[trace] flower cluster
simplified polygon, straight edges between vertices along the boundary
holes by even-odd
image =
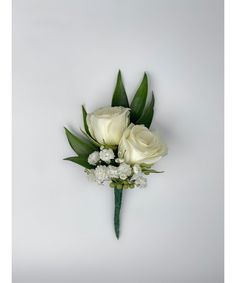
[[[167,147],[161,140],[160,136],[150,131],[145,125],[141,124],[136,125],[130,122],[130,110],[131,109],[119,106],[114,107],[103,107],[91,113],[87,114],[86,120],[90,138],[99,145],[99,148],[89,154],[87,160],[89,165],[93,166],[93,168],[84,170],[87,172],[89,179],[101,184],[107,181],[110,182],[110,187],[120,189],[125,189],[138,187],[142,188],[147,186],[147,180],[145,176],[151,173],[160,173],[155,170],[151,169],[151,166],[163,156],[167,153]]]
[[[154,163],[167,153],[167,148],[159,136],[151,131],[143,125],[136,125],[130,122],[130,109],[122,107],[105,107],[99,109],[92,113],[87,114],[86,121],[87,135],[91,142],[85,145],[80,141],[79,147],[84,146],[82,154],[80,153],[78,158],[69,159],[85,167],[89,179],[103,185],[106,181],[110,182],[110,187],[117,189],[125,189],[138,187],[142,188],[146,187],[147,183],[146,175],[159,172],[151,168]],[[78,137],[71,138],[71,133],[67,130],[67,136],[72,147]],[[88,155],[84,155],[84,150],[88,151]],[[84,157],[80,160],[80,155]]]
[[[95,151],[88,156],[88,163],[92,165],[96,165],[99,161],[103,161],[108,164],[110,164],[111,160],[113,160],[115,156],[113,150],[111,149],[106,149],[103,147],[101,147],[101,151]]]
[[[111,187],[117,189],[124,189],[138,187],[145,187],[147,183],[146,175],[159,172],[151,167],[161,158],[167,154],[167,147],[158,134],[151,131],[149,128],[152,122],[154,111],[154,97],[153,93],[148,104],[146,102],[148,91],[148,79],[146,73],[144,73],[143,79],[130,104],[125,90],[120,72],[119,71],[111,104],[112,106],[104,107],[97,109],[89,114],[82,105],[84,128],[81,132],[86,136],[82,139],[78,136],[73,135],[70,131],[66,129],[66,135],[71,146],[77,155],[66,159],[76,163],[84,167],[89,179],[101,184],[108,181]]]
[[[97,182],[98,184],[102,184],[107,181],[109,181],[112,188],[125,189],[137,187],[143,188],[146,187],[147,181],[146,176],[145,178],[145,173],[142,172],[142,167],[138,164],[132,165],[125,163],[124,159],[116,158],[114,151],[110,148],[105,148],[102,146],[99,151],[95,151],[91,153],[88,157],[88,163],[92,165],[97,166],[93,169],[87,169],[85,170],[88,176],[89,180]]]

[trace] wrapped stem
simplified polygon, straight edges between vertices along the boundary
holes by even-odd
[[[115,232],[117,239],[119,239],[120,225],[120,212],[122,200],[122,197],[123,189],[120,189],[114,188],[115,203],[114,218],[114,226]]]

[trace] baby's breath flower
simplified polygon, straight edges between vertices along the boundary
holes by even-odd
[[[147,180],[144,176],[140,175],[139,177],[135,179],[135,185],[141,188],[143,188],[147,186]]]
[[[95,175],[95,170],[93,169],[86,169],[85,171],[87,174],[88,180],[91,181],[95,181],[96,180]]]
[[[132,178],[131,176],[131,181],[133,181],[136,186],[144,188],[144,186],[145,188],[147,184],[147,180],[146,178],[142,172],[141,170],[137,173],[133,174]],[[133,170],[134,172],[134,167]]]
[[[100,154],[100,159],[109,164],[112,159],[114,159],[115,156],[113,150],[111,149],[104,149],[102,150],[101,150],[99,154]]]
[[[126,180],[128,176],[125,174],[120,174],[119,176],[121,180]]]
[[[92,165],[96,165],[97,163],[100,159],[99,152],[97,151],[95,151],[89,155],[88,158],[88,163]]]
[[[99,165],[99,167],[98,165],[94,171],[95,177],[95,179],[98,184],[102,184],[103,182],[107,180],[108,176],[107,171],[108,171],[106,166]]]
[[[120,158],[116,158],[115,161],[117,163],[123,163],[124,161],[124,159]]]
[[[119,178],[118,169],[118,167],[113,166],[109,165],[108,168],[108,177],[111,179],[115,178]]]
[[[127,177],[131,176],[132,172],[131,166],[125,163],[121,163],[118,168],[118,171],[119,177],[123,180],[127,179]]]

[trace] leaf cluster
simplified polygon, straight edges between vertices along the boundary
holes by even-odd
[[[132,123],[137,124],[144,124],[148,129],[151,125],[154,113],[154,108],[155,100],[153,92],[149,101],[147,103],[148,89],[148,78],[145,72],[141,82],[135,93],[133,98],[130,104],[127,96],[122,78],[121,71],[119,71],[118,74],[115,88],[112,99],[112,106],[122,106],[130,109],[130,119]]]

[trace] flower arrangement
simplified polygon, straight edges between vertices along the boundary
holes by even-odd
[[[110,187],[114,190],[115,207],[114,216],[114,228],[117,239],[119,238],[120,230],[120,213],[123,190],[137,188],[144,188],[147,184],[147,180],[146,176],[152,173],[161,173],[164,171],[156,171],[153,166],[159,159],[167,154],[167,147],[158,134],[149,130],[153,118],[154,110],[154,96],[153,92],[149,102],[146,104],[148,93],[148,79],[145,72],[141,83],[136,92],[130,105],[125,90],[120,71],[119,71],[115,88],[112,99],[111,106],[100,108],[91,113],[87,113],[83,105],[82,108],[84,127],[81,131],[84,137],[75,135],[65,128],[65,132],[69,143],[76,155],[65,159],[74,162],[83,167],[84,167],[89,179],[100,185],[109,182]]]

